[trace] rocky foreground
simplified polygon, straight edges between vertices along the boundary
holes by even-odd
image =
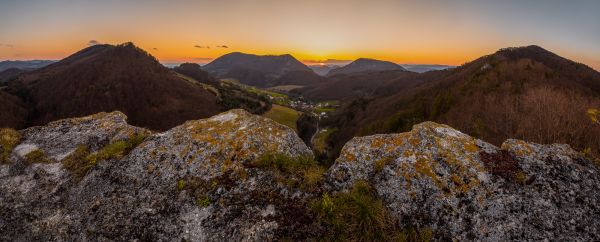
[[[334,165],[326,170],[312,160],[312,152],[292,130],[271,120],[239,110],[232,110],[208,119],[191,121],[162,133],[156,133],[127,124],[125,115],[119,112],[103,113],[81,118],[67,119],[15,132],[4,130],[0,135],[0,241],[56,240],[61,241],[113,240],[192,241],[237,241],[345,239],[354,240],[541,240],[600,240],[600,176],[598,167],[567,145],[540,145],[517,140],[508,140],[499,148],[464,134],[447,126],[429,122],[416,125],[407,133],[378,135],[355,138],[346,144]]]

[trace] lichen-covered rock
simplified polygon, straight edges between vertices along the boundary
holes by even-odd
[[[499,148],[468,136],[447,126],[429,122],[425,122],[414,126],[411,132],[396,134],[386,134],[355,138],[346,144],[327,176],[327,186],[330,191],[343,191],[349,189],[358,179],[370,182],[393,215],[403,226],[432,228],[436,237],[441,239],[501,241],[508,240],[571,240],[590,241],[600,239],[600,175],[597,167],[566,145],[539,145],[516,140],[508,140]]]
[[[273,153],[284,154],[291,157],[312,156],[312,152],[292,130],[271,120],[239,110],[232,110],[208,119],[188,122],[165,132],[152,135],[125,156],[91,163],[93,166],[82,179],[75,179],[61,162],[82,145],[89,147],[92,153],[116,141],[130,137],[132,133],[148,131],[127,125],[123,113],[100,114],[82,118],[57,121],[43,127],[36,127],[21,131],[25,139],[13,152],[10,164],[0,166],[0,240],[42,240],[77,241],[96,240],[221,241],[225,240],[252,241],[273,239],[283,220],[289,212],[288,206],[296,201],[306,201],[313,195],[281,183],[270,171],[252,167],[249,163],[264,154]],[[38,149],[43,150],[50,159],[47,163],[28,164],[21,162],[28,153]]]
[[[108,113],[100,113],[84,117],[59,120],[50,123],[44,126],[36,126],[21,131],[23,139],[20,145],[15,148],[16,154],[20,157],[26,155],[29,151],[37,149],[43,150],[51,159],[60,160],[64,158],[76,149],[77,145],[89,145],[91,150],[96,150],[110,142],[117,140],[125,139],[130,135],[139,133],[149,135],[150,131],[140,128],[128,125],[126,121],[127,117],[119,111]]]
[[[283,199],[304,196],[301,192],[288,190],[285,186],[277,183],[269,173],[259,169],[245,167],[247,163],[266,153],[282,153],[292,157],[313,155],[292,130],[269,119],[253,115],[241,110],[232,110],[208,119],[187,122],[166,132],[154,135],[135,149],[124,159],[86,178],[81,193],[97,194],[81,204],[78,209],[84,211],[95,209],[94,218],[88,220],[83,226],[95,230],[81,238],[91,238],[101,236],[112,239],[125,240],[138,237],[153,240],[171,240],[206,241],[241,240],[258,241],[272,238],[278,226],[276,213],[282,214],[281,207],[273,207],[279,197]],[[113,184],[107,185],[107,180]]]
[[[68,210],[73,183],[70,174],[62,167],[61,160],[75,150],[78,145],[87,145],[94,151],[114,140],[125,139],[128,135],[140,133],[149,134],[148,130],[131,126],[126,123],[126,116],[120,112],[94,114],[87,117],[66,119],[49,123],[45,126],[33,127],[20,131],[22,138],[19,145],[14,148],[8,164],[0,165],[0,240],[7,241],[18,239],[23,241],[38,240],[64,239],[72,231],[69,227],[75,215]],[[26,160],[29,154],[36,151],[46,156],[43,163],[26,164]]]
[[[344,147],[341,155],[327,173],[324,185],[319,172],[300,178],[273,167],[259,166],[266,155],[276,154],[289,159],[281,161],[301,163],[303,157],[312,157],[312,152],[292,130],[271,120],[239,110],[232,110],[207,119],[187,122],[163,133],[155,133],[128,125],[120,112],[104,113],[81,118],[68,119],[20,131],[20,142],[11,152],[8,161],[0,163],[0,241],[266,241],[282,239],[287,236],[295,240],[317,238],[328,231],[310,211],[310,203],[326,196],[322,194],[347,191],[359,180],[370,182],[388,212],[401,224],[397,227],[428,228],[436,239],[477,240],[600,240],[600,178],[598,168],[565,145],[540,145],[510,139],[499,148],[468,136],[447,126],[428,122],[416,125],[411,132],[355,138]],[[296,184],[309,178],[315,187],[308,189]]]

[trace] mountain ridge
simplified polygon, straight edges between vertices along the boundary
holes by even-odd
[[[359,72],[372,71],[389,71],[393,70],[404,71],[408,71],[403,67],[395,63],[388,61],[379,60],[368,58],[360,58],[344,66],[330,70],[327,74],[327,76],[331,76],[345,74],[351,74]]]
[[[242,83],[254,86],[265,87],[273,86],[273,82],[277,79],[291,72],[304,72],[311,73],[315,75],[313,71],[305,65],[289,54],[277,55],[257,55],[238,52],[233,52],[224,55],[203,66],[202,69],[214,75],[218,78],[233,78],[237,79]]]
[[[26,126],[43,124],[61,118],[90,114],[95,112],[120,110],[126,113],[134,124],[155,129],[165,129],[190,119],[206,117],[220,111],[215,95],[201,86],[189,82],[178,76],[171,70],[161,65],[156,58],[129,42],[118,45],[97,45],[86,48],[48,66],[20,75],[17,80],[11,82],[5,91],[17,96],[27,104],[30,113]]]

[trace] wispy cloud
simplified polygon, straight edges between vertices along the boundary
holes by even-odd
[[[230,48],[226,45],[218,45],[220,46],[215,46],[218,48]]]
[[[210,49],[210,46],[195,45],[194,46],[195,48],[199,48],[202,49],[203,48]]]
[[[0,47],[12,48],[15,47],[11,44],[4,44],[0,43]]]
[[[95,40],[90,40],[87,44],[88,46],[92,46],[96,45],[101,44],[99,41]]]

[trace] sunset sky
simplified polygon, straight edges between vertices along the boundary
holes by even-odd
[[[92,43],[120,43],[130,41],[149,52],[163,62],[206,62],[221,55],[235,51],[258,54],[282,54],[289,53],[306,62],[317,63],[326,60],[349,60],[366,57],[388,60],[400,63],[428,63],[457,65],[504,47],[536,44],[567,58],[584,63],[600,71],[600,0],[582,1],[535,0],[529,1],[506,0],[500,1],[448,1],[416,0],[412,1],[306,0],[266,0],[262,1],[222,0],[217,1],[119,0],[86,1],[80,0],[0,0],[0,60],[60,59]]]

